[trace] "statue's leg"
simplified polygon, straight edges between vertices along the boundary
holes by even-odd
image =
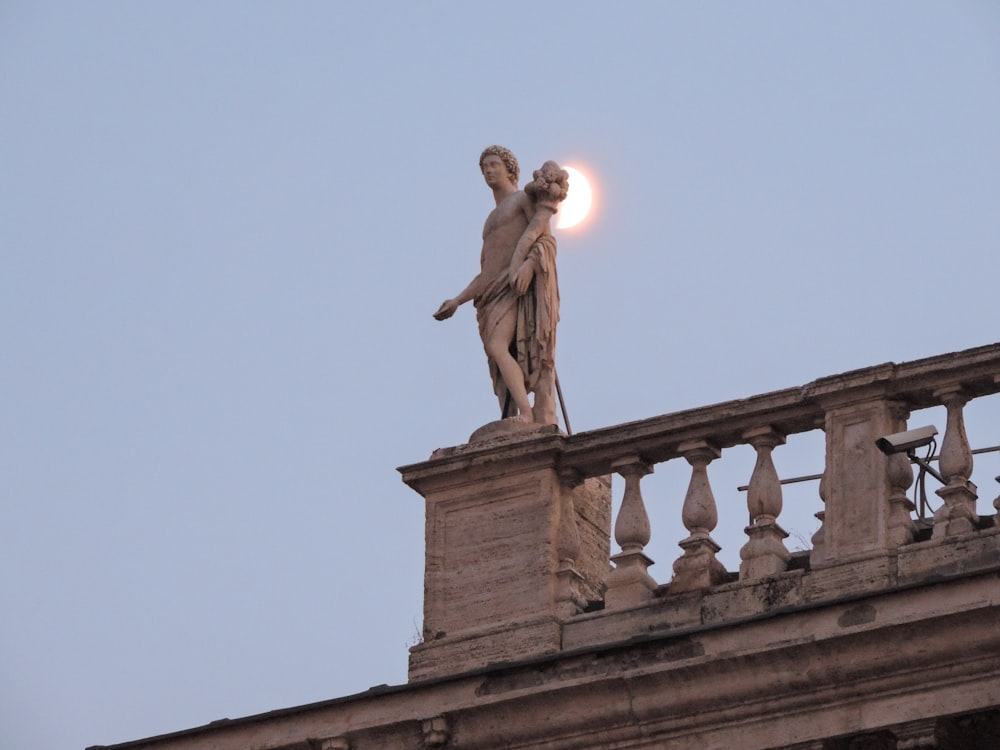
[[[545,367],[540,370],[534,393],[535,393],[533,412],[534,422],[541,424],[558,424],[556,407],[554,369],[550,367]]]
[[[511,356],[509,349],[515,333],[517,317],[517,306],[512,306],[491,331],[484,332],[484,347],[489,357],[493,359],[520,415],[527,420],[531,420],[532,409],[527,393],[523,374],[519,365],[515,358]]]

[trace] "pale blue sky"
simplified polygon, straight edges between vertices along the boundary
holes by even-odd
[[[1000,9],[995,2],[632,3],[52,2],[7,0],[0,7],[0,651],[0,750],[52,750],[109,744],[405,681],[406,653],[422,618],[423,501],[400,482],[394,467],[422,460],[497,416],[471,308],[440,324],[430,314],[477,272],[481,225],[493,202],[478,173],[478,154],[489,143],[509,145],[527,174],[549,158],[589,171],[598,189],[597,214],[585,230],[560,232],[559,269],[563,302],[557,362],[574,429],[579,431],[792,386],[841,371],[996,342],[1000,216]],[[653,577],[666,582],[676,555],[687,467],[671,461],[644,484],[653,524]],[[721,515],[716,537],[730,569],[738,562],[752,455],[736,448],[709,468]],[[823,436],[811,433],[774,452],[783,476],[821,471]],[[813,485],[787,493],[784,525],[807,541],[820,505]],[[977,462],[981,510],[990,513],[1000,459],[993,453]],[[969,416],[974,444],[1000,443],[999,418]],[[1000,414],[995,397],[978,406]]]

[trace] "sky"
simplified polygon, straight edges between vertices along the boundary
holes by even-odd
[[[112,1],[4,0],[0,16],[0,750],[54,750],[120,742],[406,682],[407,649],[419,635],[422,608],[423,500],[402,484],[394,467],[424,460],[498,417],[471,304],[443,323],[431,314],[477,273],[483,220],[494,204],[477,168],[480,151],[494,142],[513,149],[526,175],[550,158],[586,172],[595,188],[595,208],[584,225],[557,232],[562,303],[557,365],[573,431],[577,432],[804,384],[819,377],[889,361],[900,362],[997,342],[1000,215],[1000,5],[986,0],[939,2],[573,3]],[[679,516],[690,468],[671,460],[642,483],[652,522],[651,575],[666,583],[684,531]],[[753,451],[737,446],[708,467],[719,510],[720,559],[736,569]],[[787,488],[782,522],[791,549],[807,549],[821,505],[813,482]],[[791,436],[773,455],[783,478],[822,471],[823,435]],[[967,415],[973,447],[1000,444],[998,396],[970,403]],[[1000,453],[977,456],[980,512],[993,512]],[[914,415],[909,424],[945,424],[939,410]]]

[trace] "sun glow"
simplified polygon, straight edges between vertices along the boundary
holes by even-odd
[[[580,171],[570,166],[563,167],[569,175],[569,188],[567,197],[560,205],[558,210],[556,227],[560,229],[570,228],[582,222],[589,214],[592,204],[593,196],[590,182]]]

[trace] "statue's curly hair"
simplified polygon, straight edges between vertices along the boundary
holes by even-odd
[[[488,156],[493,155],[498,156],[503,162],[515,186],[517,185],[519,176],[519,166],[516,158],[510,150],[504,147],[496,145],[493,145],[486,148],[482,153],[479,160],[479,165],[482,172],[484,159]]]

